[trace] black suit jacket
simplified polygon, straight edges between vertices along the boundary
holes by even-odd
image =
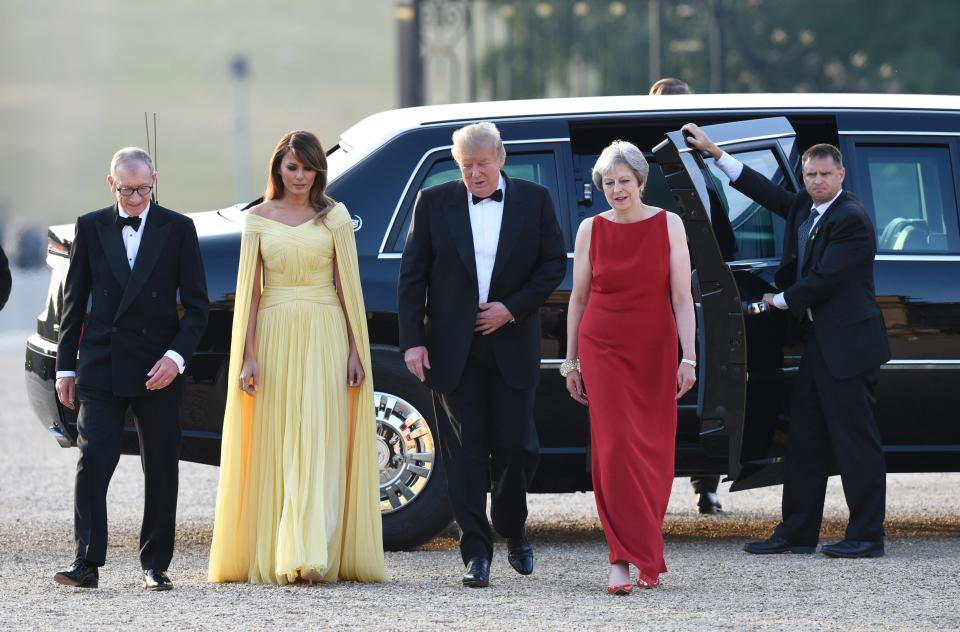
[[[12,283],[12,278],[7,258],[1,246],[0,249],[0,309],[2,309],[8,300],[11,291]]]
[[[474,246],[465,185],[459,180],[424,189],[419,195],[402,259],[398,286],[400,345],[403,350],[418,346],[428,347],[431,370],[426,372],[428,387],[447,394],[459,384],[473,338],[479,295]],[[548,190],[535,183],[504,176],[506,183],[502,224],[487,302],[503,302],[517,322],[505,325],[492,334],[497,364],[506,383],[515,388],[531,388],[538,383],[541,351],[539,308],[561,281],[566,270],[566,249]]]
[[[813,327],[830,373],[837,379],[846,379],[877,368],[890,359],[890,351],[881,311],[876,301],[874,283],[874,259],[877,247],[875,230],[869,214],[856,196],[844,190],[818,221],[809,240],[799,281],[797,277],[798,253],[797,229],[809,216],[814,202],[805,190],[797,194],[788,192],[745,165],[741,175],[732,185],[751,198],[787,218],[781,264],[776,274],[777,285],[782,290],[789,309],[798,320],[805,320],[808,307],[813,315]]]
[[[175,351],[188,361],[198,345],[206,326],[208,305],[205,277],[195,225],[189,218],[152,203],[145,223],[140,228],[143,233],[133,270],[129,268],[120,228],[115,224],[116,205],[83,215],[78,220],[65,284],[56,369],[77,371],[77,384],[111,392],[117,396],[132,397],[146,394],[147,373],[168,349]],[[178,309],[178,294],[183,307],[182,318]]]

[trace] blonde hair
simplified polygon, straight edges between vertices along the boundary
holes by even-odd
[[[465,154],[473,154],[482,146],[493,146],[498,157],[502,158],[506,155],[502,140],[498,129],[492,122],[484,121],[465,126],[458,129],[452,135],[453,146],[452,151],[453,157],[458,163]]]

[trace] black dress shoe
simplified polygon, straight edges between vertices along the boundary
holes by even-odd
[[[83,559],[76,559],[69,568],[57,572],[54,576],[55,582],[64,585],[85,588],[98,588],[98,567],[90,565]]]
[[[744,551],[753,554],[775,554],[788,553],[808,554],[812,553],[816,550],[816,546],[803,546],[793,545],[785,539],[778,536],[772,536],[765,541],[751,542],[744,545]]]
[[[875,541],[864,541],[844,540],[839,542],[821,547],[821,552],[830,557],[839,558],[869,558],[882,557],[885,553],[883,540]]]
[[[153,591],[164,591],[171,590],[173,586],[172,582],[165,571],[159,571],[152,569],[145,569],[144,574],[143,586],[146,590]]]
[[[508,561],[515,571],[522,575],[528,575],[532,573],[534,569],[534,556],[532,547],[525,536],[518,538],[510,538],[507,540],[508,556]]]
[[[723,513],[722,505],[719,501],[718,495],[714,492],[706,492],[698,494],[698,499],[697,506],[700,514],[714,514]]]
[[[462,582],[464,586],[474,588],[489,586],[489,575],[490,561],[484,558],[471,558],[467,564],[466,570],[463,576]]]

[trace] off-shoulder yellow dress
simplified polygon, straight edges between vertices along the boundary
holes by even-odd
[[[351,218],[344,205],[338,203],[322,221],[292,226],[248,213],[241,243],[216,510],[208,573],[210,582],[288,583],[306,574],[326,581],[351,580],[378,582],[387,580],[383,553],[369,343]],[[254,398],[239,390],[239,376],[258,252],[262,258],[263,286],[254,336],[261,380]],[[347,387],[348,323],[353,333],[366,376],[360,388]],[[344,316],[334,283],[334,272],[343,292],[348,320]]]

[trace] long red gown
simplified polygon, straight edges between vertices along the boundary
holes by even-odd
[[[589,254],[592,270],[589,300],[579,329],[578,345],[581,371],[588,398],[591,425],[592,477],[599,517],[610,549],[610,562],[625,561],[637,566],[643,578],[652,583],[666,570],[662,527],[674,476],[674,458],[677,411],[675,398],[678,355],[677,329],[670,299],[669,266],[670,249],[665,210],[649,218],[629,224],[616,223],[598,216],[594,219]]]

